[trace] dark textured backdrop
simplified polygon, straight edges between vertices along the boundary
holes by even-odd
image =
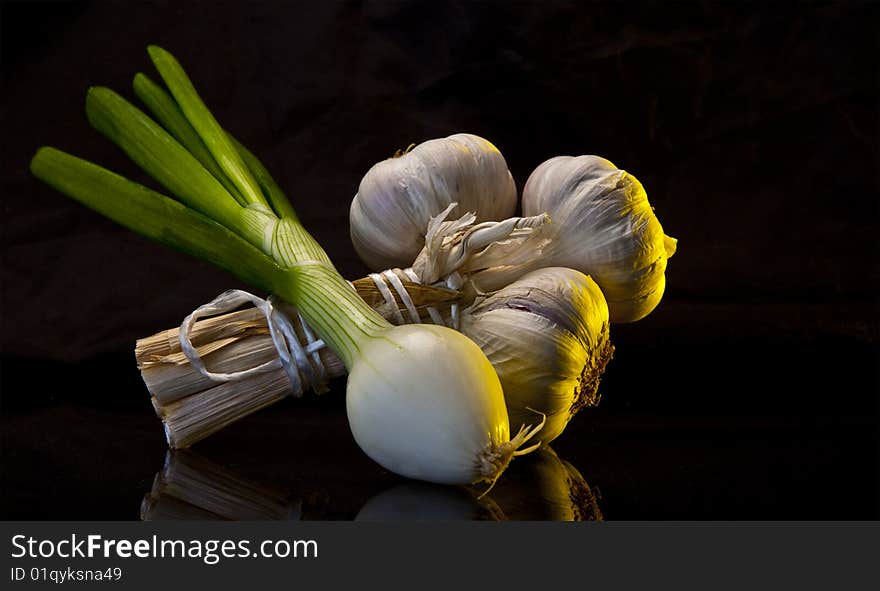
[[[291,198],[305,223],[349,278],[365,273],[348,240],[346,210],[367,168],[408,144],[467,130],[488,138],[501,149],[520,189],[534,166],[556,154],[600,154],[641,179],[667,233],[680,239],[678,252],[669,264],[667,297],[647,320],[612,329],[618,351],[603,384],[603,407],[576,421],[555,448],[584,459],[603,479],[612,517],[878,518],[878,287],[878,10],[870,4],[818,3],[764,6],[715,2],[618,5],[579,3],[219,3],[215,2],[89,3],[2,3],[2,338],[1,342],[6,515],[88,517],[117,502],[105,494],[91,505],[85,499],[104,482],[128,478],[134,492],[161,463],[162,444],[131,354],[135,339],[177,324],[191,309],[239,283],[226,274],[118,228],[29,177],[28,160],[39,145],[51,144],[143,181],[143,175],[84,119],[84,96],[89,85],[107,85],[129,96],[134,72],[154,73],[144,47],[160,43],[179,58],[219,120],[262,158]],[[93,512],[58,508],[45,498],[64,479],[85,480],[84,488],[69,491]],[[106,452],[106,438],[115,438],[121,457],[134,456],[127,471],[108,459],[105,477],[87,477],[85,467]],[[264,412],[264,420],[296,420],[294,404]],[[127,420],[138,426],[134,451],[117,437]],[[49,462],[66,477],[39,476],[32,466]],[[340,394],[313,412],[340,414]]]

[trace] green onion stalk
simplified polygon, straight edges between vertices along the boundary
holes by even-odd
[[[365,453],[387,469],[406,477],[447,484],[495,482],[514,456],[529,452],[537,446],[520,449],[542,426],[524,427],[511,438],[501,384],[492,366],[478,346],[459,332],[437,325],[392,325],[366,304],[335,268],[323,249],[302,226],[291,203],[260,161],[219,125],[177,60],[164,49],[152,45],[147,51],[168,90],[141,73],[134,77],[134,92],[159,123],[115,92],[102,86],[88,89],[85,112],[91,125],[121,149],[174,198],[134,182],[97,165],[51,147],[39,148],[30,165],[34,175],[54,188],[133,231],[221,267],[246,282],[291,303],[324,342],[337,353],[349,372],[346,390],[346,408],[352,435]]]

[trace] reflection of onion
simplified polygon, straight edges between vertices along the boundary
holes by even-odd
[[[472,520],[498,520],[500,516],[493,510],[491,502],[478,501],[466,490],[456,487],[444,486],[421,482],[405,482],[376,495],[365,504],[356,516],[355,521],[449,521]]]
[[[223,467],[188,450],[169,450],[166,455],[164,467],[155,475],[151,491],[146,494],[141,504],[140,517],[142,521],[167,520],[300,520],[302,505],[300,501],[291,502],[281,491],[245,479]]]
[[[357,521],[447,521],[470,520],[601,521],[603,517],[595,495],[581,474],[570,464],[559,458],[551,448],[545,447],[520,458],[512,464],[487,495],[481,496],[482,490],[476,487],[465,488],[444,486],[421,482],[405,482],[372,497],[362,508],[356,517]]]
[[[559,458],[552,449],[546,447],[518,459],[514,462],[489,494],[507,518],[511,520],[600,521],[603,517],[595,495],[581,474],[570,464]]]

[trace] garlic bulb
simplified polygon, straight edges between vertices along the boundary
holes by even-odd
[[[524,188],[522,199],[524,216],[548,213],[555,228],[551,245],[547,247],[547,263],[573,268],[590,275],[604,292],[612,322],[629,322],[639,320],[651,312],[661,300],[665,287],[665,272],[667,260],[676,250],[676,240],[666,235],[652,208],[642,185],[634,176],[617,168],[609,161],[596,156],[559,156],[545,161],[530,176]]]
[[[512,216],[516,207],[517,196],[515,183],[499,150],[489,141],[471,134],[457,134],[445,138],[426,141],[405,154],[376,163],[362,179],[350,209],[350,228],[353,245],[363,261],[374,270],[409,266],[424,246],[426,230],[430,219],[446,209],[450,204],[457,202],[460,213],[476,212],[478,221],[501,220]]]
[[[546,417],[546,424],[537,437],[545,444],[559,436],[573,415],[583,407],[599,403],[597,391],[600,378],[614,350],[609,340],[609,320],[608,309],[600,289],[593,280],[579,271],[558,267],[549,267],[528,273],[508,286],[477,302],[462,314],[460,331],[478,344],[495,369],[501,381],[512,431],[534,423],[542,412]]]

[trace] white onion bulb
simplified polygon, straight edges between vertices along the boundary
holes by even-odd
[[[407,481],[374,496],[367,501],[355,517],[355,521],[380,522],[407,522],[492,520],[496,521],[502,519],[493,503],[489,502],[487,497],[477,500],[471,490],[463,487],[453,487],[415,481]]]
[[[365,340],[348,377],[346,404],[349,423],[356,442],[367,455],[390,471],[411,478],[444,484],[464,484],[485,481],[494,482],[515,455],[526,453],[531,449],[517,450],[535,431],[522,430],[512,439],[501,385],[493,367],[475,344],[461,333],[445,327],[430,325],[402,325],[386,331],[380,336]]]

